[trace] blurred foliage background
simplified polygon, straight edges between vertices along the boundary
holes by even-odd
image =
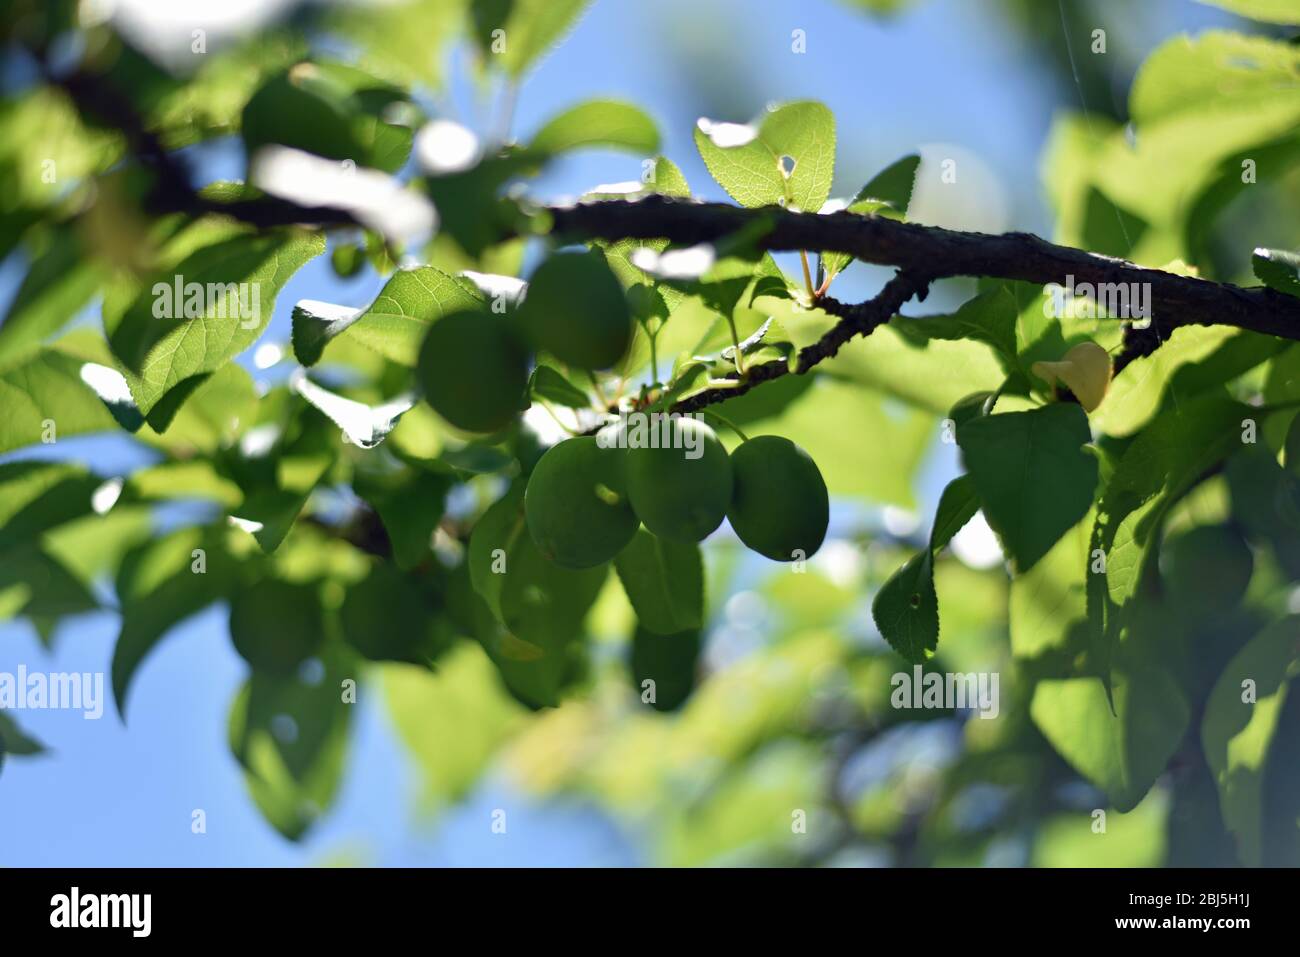
[[[451,554],[415,597],[366,550],[366,527],[347,527],[366,481],[383,484],[346,452],[346,472],[322,450],[319,423],[305,418],[260,503],[271,533],[285,537],[266,559],[248,535],[205,522],[243,501],[258,479],[193,473],[239,446],[230,410],[245,407],[243,434],[285,412],[291,305],[301,298],[365,307],[392,268],[380,243],[336,233],[280,293],[270,331],[156,432],[153,419],[131,438],[96,399],[60,415],[61,441],[43,448],[11,416],[34,377],[108,360],[95,330],[116,307],[109,276],[155,239],[130,187],[110,176],[124,141],[117,131],[87,124],[43,81],[33,49],[53,64],[92,62],[125,90],[165,148],[180,150],[201,183],[244,178],[247,102],[268,78],[309,54],[335,56],[403,88],[426,117],[454,117],[487,139],[506,131],[526,138],[563,107],[593,95],[628,98],[652,114],[695,195],[722,199],[691,144],[700,116],[745,122],[771,100],[824,100],[838,117],[837,197],[902,155],[919,151],[923,161],[908,218],[968,230],[1030,229],[1071,244],[1159,266],[1191,262],[1203,276],[1252,285],[1251,250],[1300,245],[1300,69],[1292,29],[1195,2],[887,0],[887,2],[591,4],[430,0],[380,5],[4,1],[3,106],[0,106],[0,283],[9,309],[0,331],[0,670],[110,671],[116,641],[130,639],[149,655],[133,685],[129,726],[73,714],[0,714],[0,736],[10,757],[0,778],[0,864],[773,864],[1139,866],[1289,861],[1296,840],[1294,742],[1300,701],[1273,687],[1272,737],[1255,778],[1254,814],[1225,808],[1202,739],[1203,717],[1233,655],[1248,647],[1283,657],[1293,631],[1298,527],[1285,517],[1285,420],[1170,507],[1166,534],[1225,525],[1251,543],[1249,587],[1238,605],[1193,613],[1153,590],[1147,609],[1151,643],[1176,677],[1186,713],[1171,716],[1158,699],[1125,715],[1119,757],[1071,748],[1110,716],[1069,668],[1084,617],[1082,566],[1087,527],[1071,531],[1033,573],[1011,584],[996,539],[981,518],[967,526],[935,565],[942,633],[934,671],[997,673],[1001,707],[996,717],[890,706],[891,676],[910,667],[880,638],[870,600],[893,572],[926,543],[939,492],[960,471],[941,423],[958,399],[999,388],[1005,378],[994,349],[976,341],[914,343],[892,328],[845,350],[816,380],[790,378],[730,404],[727,415],[751,433],[779,433],[799,441],[818,461],[833,495],[831,537],[803,574],[747,553],[725,526],[704,548],[708,619],[692,652],[671,663],[682,686],[677,707],[648,709],[634,682],[644,663],[629,653],[636,620],[611,571],[586,618],[582,672],[557,707],[532,709],[510,693],[490,655],[446,612],[456,588]],[[295,607],[296,589],[322,582],[330,625],[437,651],[436,665],[332,659],[290,695],[247,670],[226,639],[231,608],[166,577],[195,547],[232,555],[247,566],[229,583],[238,604]],[[1214,331],[1186,341],[1154,379],[1101,409],[1113,452],[1177,397],[1175,372],[1205,360],[1212,371],[1180,382],[1192,400],[1206,389],[1246,400],[1288,401],[1300,352],[1239,335],[1230,342]],[[431,480],[411,493],[446,499],[445,518],[469,524],[504,489],[491,450],[467,443],[418,406],[387,438],[407,455],[454,463],[457,482]],[[599,184],[640,176],[640,158],[599,148],[563,156],[529,185],[535,196],[577,196]],[[1046,329],[1039,289],[1015,289],[1020,352],[1030,358],[1058,358],[1066,338],[1089,335],[1114,348],[1118,329],[1087,319]],[[44,518],[34,546],[22,511],[51,490],[87,500],[107,477],[131,476],[110,513]],[[424,257],[445,269],[527,274],[537,244],[497,244],[478,256],[436,239]],[[369,403],[392,397],[390,369],[361,350],[334,352],[340,393]],[[43,162],[57,156],[61,181],[99,183],[75,230],[53,210],[82,200],[32,186]],[[40,369],[23,365],[44,333],[42,316],[77,317]],[[866,297],[889,272],[855,263],[835,287],[842,300]],[[973,280],[942,283],[925,310],[948,313],[978,290]],[[358,675],[356,716],[339,718],[335,690],[341,677]],[[491,27],[525,39],[493,61]],[[956,189],[938,187],[939,164],[956,157]],[[207,51],[195,64],[192,29],[206,30]],[[1255,160],[1259,180],[1241,181],[1242,159]],[[791,51],[792,30],[806,31],[807,53]],[[33,590],[32,564],[56,560]],[[194,809],[204,809],[207,833],[191,829]]]

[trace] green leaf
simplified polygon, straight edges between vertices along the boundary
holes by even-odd
[[[873,617],[883,637],[907,660],[914,663],[924,662],[937,646],[940,626],[937,595],[934,582],[934,561],[938,553],[979,509],[979,499],[970,476],[962,475],[948,484],[941,495],[927,548],[915,556],[891,576],[878,593],[872,604]]]
[[[1008,371],[1015,369],[1017,352],[1016,337],[1016,323],[1018,315],[1014,298],[1005,288],[998,288],[980,294],[967,302],[954,314],[913,318],[899,318],[893,327],[906,337],[914,337],[920,340],[974,340],[984,342],[995,349]]]
[[[405,570],[414,568],[429,559],[433,535],[443,517],[446,496],[452,485],[449,477],[418,468],[408,467],[397,472],[385,474],[359,472],[355,475],[353,485],[357,494],[371,505],[380,516],[393,548],[393,558],[398,567]]]
[[[0,555],[0,619],[22,615],[32,618],[56,618],[99,609],[99,604],[90,592],[86,583],[72,572],[57,558],[35,544],[7,546]]]
[[[1007,375],[994,350],[983,342],[931,340],[921,343],[907,337],[902,330],[915,320],[896,316],[890,323],[875,330],[867,347],[842,350],[836,358],[822,365],[853,382],[871,386],[882,394],[943,417],[960,399],[977,392],[996,392],[1002,387]]]
[[[955,535],[966,525],[979,509],[980,503],[974,481],[966,474],[951,481],[945,488],[940,499],[931,533],[929,545],[931,551],[936,553],[948,544]]]
[[[699,629],[704,623],[704,578],[702,557],[698,546],[664,540],[643,529],[639,529],[631,542],[614,560],[618,576],[642,626],[657,635],[667,635]]]
[[[1296,296],[1300,296],[1300,254],[1286,250],[1268,249],[1255,249],[1252,258],[1252,267],[1257,278],[1270,288]]]
[[[38,740],[23,732],[13,717],[7,712],[0,710],[0,759],[6,754],[23,755],[34,755],[44,752],[45,748]]]
[[[353,702],[345,700],[341,688],[344,681],[358,678],[353,659],[340,648],[332,647],[320,656],[323,674],[274,677],[256,672],[238,693],[232,705],[228,728],[231,751],[244,770],[245,783],[264,817],[285,837],[296,842],[331,805],[342,781]]]
[[[1294,744],[1300,719],[1295,678],[1300,671],[1300,654],[1296,642],[1298,618],[1288,617],[1269,625],[1234,656],[1220,676],[1208,698],[1201,727],[1201,737],[1207,761],[1217,784],[1224,823],[1235,837],[1241,861],[1248,866],[1295,865],[1300,856],[1300,842],[1297,767]]]
[[[501,600],[510,553],[515,548],[521,537],[527,538],[524,515],[522,509],[522,487],[517,485],[485,511],[475,524],[470,537],[467,561],[469,574],[474,590],[484,601],[494,617],[501,621],[504,616],[501,605]]]
[[[847,205],[846,211],[862,215],[873,214],[900,218],[905,218],[909,206],[920,161],[920,155],[911,154],[897,161],[879,173],[863,186]],[[831,252],[822,254],[820,262],[826,277],[832,279],[846,268],[853,258],[847,253]]]
[[[813,101],[801,101],[783,105],[767,113],[751,130],[753,138],[739,146],[719,146],[715,139],[727,142],[735,124],[717,124],[702,119],[694,132],[696,145],[711,175],[741,205],[751,207],[779,204],[810,212],[818,212],[828,199],[834,172],[836,138],[834,116],[823,104]],[[792,171],[782,162],[788,158],[794,163]]]
[[[1121,638],[1125,610],[1152,558],[1165,514],[1205,471],[1240,447],[1242,420],[1260,415],[1258,410],[1212,395],[1168,409],[1149,424],[1124,452],[1101,498],[1089,545],[1089,555],[1100,549],[1105,559],[1105,572],[1087,575],[1087,610],[1093,645],[1103,669]]]
[[[266,144],[280,144],[339,161],[350,160],[359,165],[392,173],[403,167],[413,142],[412,128],[386,122],[383,118],[394,105],[408,100],[404,91],[355,67],[333,61],[302,62],[267,80],[250,98],[241,115],[241,133],[250,155]]]
[[[797,436],[798,442],[818,464],[831,496],[852,496],[874,502],[894,504],[907,508],[914,506],[915,478],[926,454],[932,448],[936,430],[933,417],[925,412],[900,406],[878,392],[853,382],[818,375],[811,386],[803,390],[777,415],[746,427],[746,433]],[[843,425],[851,421],[863,434],[875,437],[872,442],[845,443]],[[752,394],[779,387],[778,383],[766,384]],[[785,376],[786,381],[806,378],[801,376]]]
[[[1113,689],[1114,715],[1103,683],[1093,676],[1056,680],[1041,680],[1036,685],[1030,707],[1031,718],[1053,746],[1081,775],[1106,792],[1118,811],[1127,812],[1137,805],[1162,773],[1181,742],[1190,719],[1190,708],[1173,676],[1163,668],[1133,663],[1116,668]]]
[[[10,754],[26,756],[43,753],[45,748],[38,740],[24,733],[13,718],[6,711],[0,710],[0,771],[3,771],[6,757]]]
[[[121,362],[136,403],[146,416],[163,405],[171,416],[200,381],[256,341],[270,321],[276,295],[297,269],[325,249],[324,235],[293,231],[280,234],[238,235],[201,248],[180,260],[173,268],[140,286],[115,286],[104,297],[104,320],[113,352]],[[208,283],[222,283],[219,295],[207,296]],[[202,295],[192,298],[193,284],[202,284]],[[167,423],[150,418],[151,424],[160,431]],[[195,303],[198,316],[189,316],[188,303]],[[177,283],[183,283],[181,297],[175,295]],[[155,317],[156,308],[165,318]]]
[[[115,370],[96,362],[86,363],[82,346],[95,335],[88,331],[75,333],[22,359],[0,373],[0,405],[6,413],[0,420],[0,453],[73,435],[113,430],[119,427],[138,429],[143,421],[131,398],[125,382]],[[100,342],[104,360],[111,362]]]
[[[375,6],[330,5],[328,12],[329,22],[337,36],[345,37],[363,51],[362,62],[376,71],[381,70],[406,82],[437,89],[443,85],[448,45],[460,34],[465,13],[466,0],[407,0]]]
[[[1090,565],[1089,542],[1096,514],[1090,510],[1084,519],[1063,535],[1047,554],[1028,571],[1013,577],[1010,584],[1009,623],[1012,653],[1018,658],[1033,658],[1047,652],[1067,650],[1074,645],[1076,637],[1087,634],[1086,585]]]
[[[92,297],[101,279],[99,267],[83,247],[78,235],[69,227],[60,227],[51,232],[44,246],[34,258],[0,325],[0,368],[13,365],[16,360],[36,351],[42,342],[73,319]]]
[[[1180,326],[1153,354],[1133,360],[1115,377],[1105,397],[1092,416],[1093,425],[1116,437],[1136,433],[1164,407],[1193,399],[1267,360],[1285,347],[1285,343],[1273,337],[1224,326]]]
[[[403,414],[415,405],[416,397],[411,393],[404,393],[378,405],[371,405],[344,397],[311,381],[301,369],[290,376],[290,388],[340,427],[344,441],[363,449],[375,448],[394,429]]]
[[[192,75],[177,83],[144,110],[147,128],[156,132],[167,149],[174,150],[222,136],[239,133],[241,112],[252,96],[270,77],[283,71],[302,59],[309,50],[301,32],[281,29],[262,31],[233,41],[233,45],[210,51],[199,58],[199,65]]]
[[[569,109],[549,120],[533,137],[529,148],[543,154],[556,154],[586,147],[604,147],[625,149],[640,154],[654,153],[659,147],[660,137],[653,120],[641,109],[629,103],[615,100],[591,100]]]
[[[67,187],[94,173],[107,169],[120,153],[120,136],[116,133],[99,132],[86,127],[76,109],[62,91],[50,85],[36,84],[21,96],[0,98],[0,168],[6,169],[6,192],[0,207],[0,256],[7,255],[25,231],[48,210],[67,196]]]
[[[574,650],[584,635],[584,620],[609,571],[606,565],[572,571],[546,561],[527,532],[522,511],[522,485],[517,485],[480,518],[471,534],[467,565],[475,596],[481,598],[489,620],[476,619],[474,633],[498,666],[509,689],[533,707],[557,705],[560,691],[574,676]]]
[[[541,360],[532,374],[529,392],[535,397],[564,407],[578,409],[589,409],[592,404],[592,399],[587,393],[572,383],[557,369],[547,363],[548,360]]]
[[[996,532],[1019,573],[1029,569],[1089,510],[1098,482],[1098,460],[1082,448],[1091,438],[1086,415],[1080,406],[1070,403],[1057,403],[1030,411],[997,414],[970,419],[959,428],[956,436],[968,470],[978,490],[986,518]]]
[[[519,727],[524,711],[500,689],[494,665],[477,645],[464,641],[441,659],[436,672],[410,665],[388,664],[378,667],[388,712],[399,736],[421,771],[423,802],[436,808],[458,801],[469,792],[503,744]]]
[[[938,601],[934,581],[932,552],[928,549],[913,557],[884,584],[872,602],[872,615],[881,634],[897,652],[910,662],[917,663],[924,662],[937,647],[939,631]]]
[[[588,5],[589,0],[514,0],[507,6],[505,18],[492,24],[479,23],[480,32],[490,33],[494,27],[503,30],[504,49],[498,54],[493,54],[490,62],[497,65],[513,78],[519,78],[534,65],[569,32]]]
[[[233,444],[248,428],[256,424],[259,406],[258,392],[249,373],[236,363],[228,363],[202,381],[173,415],[164,433],[160,434],[147,426],[136,433],[139,440],[161,447],[180,459],[200,454],[210,455]]]
[[[102,480],[76,463],[27,460],[0,463],[0,548],[33,542],[44,532],[64,523],[90,513],[92,495]]]
[[[216,502],[226,507],[236,507],[244,498],[240,486],[218,471],[213,462],[200,459],[183,461],[169,461],[141,469],[126,478],[118,503],[153,502],[175,499],[204,499]]]
[[[145,543],[127,552],[117,576],[116,588],[122,621],[112,660],[112,686],[119,714],[125,722],[128,691],[139,665],[174,626],[230,593],[235,581],[235,565],[225,543],[225,529],[188,527]]]
[[[1261,21],[1282,24],[1300,24],[1300,10],[1292,0],[1198,0],[1204,3],[1225,9],[1244,17]]]
[[[1227,163],[1237,167],[1235,175],[1240,181],[1242,157],[1251,157],[1264,147],[1285,141],[1295,142],[1295,131],[1300,120],[1300,82],[1296,69],[1300,52],[1284,42],[1214,29],[1193,37],[1177,36],[1163,43],[1143,64],[1133,82],[1129,110],[1137,129],[1133,142],[1121,129],[1110,135],[1095,167],[1098,188],[1117,205],[1150,225],[1128,256],[1136,261],[1157,264],[1193,256],[1185,241],[1185,230],[1203,194],[1221,180]]]
[[[482,307],[483,298],[468,279],[448,275],[433,267],[426,266],[397,271],[388,281],[376,299],[364,311],[307,300],[299,302],[292,311],[294,356],[306,367],[319,363],[327,344],[339,337],[363,346],[401,365],[415,367],[421,345],[431,323],[442,316],[459,310]]]
[[[244,500],[232,513],[232,520],[252,534],[264,552],[273,552],[279,547],[313,492],[337,459],[338,449],[327,420],[311,409],[311,416],[304,416],[299,434],[279,444],[262,459],[261,466],[238,478],[244,493]]]

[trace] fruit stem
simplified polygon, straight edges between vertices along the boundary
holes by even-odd
[[[659,384],[659,379],[657,369],[657,337],[659,333],[658,327],[654,334],[649,334],[649,342],[652,376],[652,384]]]
[[[538,399],[539,404],[548,412],[557,425],[572,437],[579,436],[580,431],[565,424],[560,418],[555,410],[549,403],[544,400]]]
[[[715,419],[724,426],[732,431],[744,442],[749,440],[747,435],[737,426],[727,418],[711,410],[707,410],[702,413],[707,417]]]
[[[609,402],[594,372],[589,371],[588,375],[594,390],[597,398],[601,405],[603,411],[608,410],[609,406]]]
[[[738,335],[733,316],[727,315],[727,319],[733,343],[734,351],[734,362],[739,376],[743,377],[745,373],[744,369],[742,352]]]
[[[815,300],[819,294],[814,288],[806,251],[800,249],[800,256],[803,274],[804,279],[807,291],[810,297]]]

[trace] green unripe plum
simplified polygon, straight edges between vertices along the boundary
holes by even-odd
[[[366,658],[375,661],[395,661],[422,664],[436,658],[450,641],[451,624],[442,618],[438,589],[426,580],[417,581],[385,561],[374,565],[365,579],[348,586],[339,614],[339,621],[344,640]]]
[[[532,540],[543,556],[553,563],[570,568],[587,568],[609,561],[625,548],[637,531],[639,522],[628,502],[621,454],[618,450],[602,448],[594,437],[578,437],[561,442],[544,452],[529,479],[524,498],[526,521]]]
[[[649,531],[663,538],[680,542],[699,542],[721,524],[732,498],[732,467],[724,446],[709,425],[695,419],[674,415],[667,430],[668,442],[663,441],[665,431],[659,419],[652,419],[653,432],[657,434],[658,447],[636,447],[634,430],[627,433],[626,474],[628,495],[634,512]]]
[[[1246,592],[1254,568],[1253,555],[1247,543],[1234,529],[1224,525],[1205,525],[1170,535],[1162,546],[1161,569],[1170,603],[1178,610],[1193,617],[1225,612],[1236,606]]]
[[[790,440],[780,436],[766,435],[749,439],[736,448],[731,456],[734,479],[734,491],[728,518],[733,529],[747,547],[777,562],[810,558],[820,547],[825,537],[829,519],[828,492],[820,471],[809,454]]]
[[[434,322],[425,338],[418,361],[417,374],[427,402],[453,426],[471,432],[494,432],[504,427],[521,411],[529,373],[529,354],[506,319],[485,310],[470,310],[450,314]]]
[[[344,279],[354,277],[361,269],[365,262],[363,250],[355,244],[348,243],[335,246],[331,252],[330,262],[335,275]]]
[[[638,625],[631,643],[629,666],[633,685],[644,701],[659,711],[672,711],[677,709],[687,700],[695,686],[703,642],[701,633],[697,630],[660,636]],[[653,696],[648,695],[653,688]]]
[[[609,368],[624,356],[631,341],[633,326],[623,289],[600,253],[594,252],[566,252],[553,255],[539,266],[530,279],[526,295],[518,313],[519,321],[536,348],[546,351],[568,365],[590,370]]]
[[[282,144],[333,159],[342,160],[350,158],[360,162],[360,149],[353,132],[353,117],[356,106],[349,88],[336,81],[329,70],[313,63],[301,63],[270,79],[255,92],[243,110],[241,132],[250,153],[267,144]]]
[[[323,641],[324,631],[322,610],[315,586],[274,579],[265,579],[236,592],[230,603],[229,630],[235,650],[257,671],[286,677],[318,651]]]

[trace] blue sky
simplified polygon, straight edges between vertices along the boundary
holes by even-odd
[[[58,711],[20,713],[23,726],[53,749],[46,757],[8,761],[0,781],[0,865],[297,865],[339,858],[374,864],[634,864],[646,859],[632,836],[588,808],[575,804],[532,806],[492,775],[465,804],[434,821],[419,820],[412,809],[417,782],[377,700],[362,700],[343,790],[334,809],[300,845],[288,844],[263,822],[247,795],[225,741],[227,708],[246,671],[225,637],[225,608],[212,608],[176,629],[138,673],[128,728],[109,709],[99,722]],[[919,147],[961,151],[985,170],[969,189],[1006,200],[997,215],[1001,228],[1049,230],[1036,171],[1053,111],[1079,105],[1039,71],[1021,40],[981,4],[965,0],[922,0],[906,15],[879,23],[829,0],[794,3],[777,0],[673,0],[653,4],[598,0],[571,35],[532,75],[520,94],[513,132],[524,137],[552,114],[585,98],[613,95],[642,104],[660,122],[666,154],[680,165],[699,196],[724,198],[703,169],[690,137],[698,115],[744,122],[771,100],[819,98],[837,115],[840,160],[834,194],[848,195],[882,166]],[[107,671],[118,622],[106,611],[65,622],[50,655],[26,624],[0,624],[0,670]],[[300,297],[364,306],[382,282],[373,276],[345,283],[335,279],[324,256],[304,268],[280,295],[268,339],[287,339],[289,310]],[[574,195],[595,184],[638,178],[641,161],[625,155],[591,151],[563,161],[536,186],[540,196]],[[126,471],[142,460],[126,439],[107,436],[64,439],[56,450],[110,475]],[[1227,22],[1225,14],[1185,0],[1143,4],[1150,39]],[[242,176],[239,149],[226,143],[199,154],[204,178]],[[880,274],[858,266],[835,287],[842,298],[867,296]],[[508,841],[489,832],[489,811],[506,803],[513,809]],[[463,81],[452,92],[460,120],[472,122],[474,98]],[[11,266],[0,271],[0,301],[7,301],[20,274]],[[207,835],[192,835],[189,816],[196,807],[207,812]],[[806,30],[807,54],[791,53],[791,31]],[[1131,29],[1124,4],[1116,4],[1115,30]]]

